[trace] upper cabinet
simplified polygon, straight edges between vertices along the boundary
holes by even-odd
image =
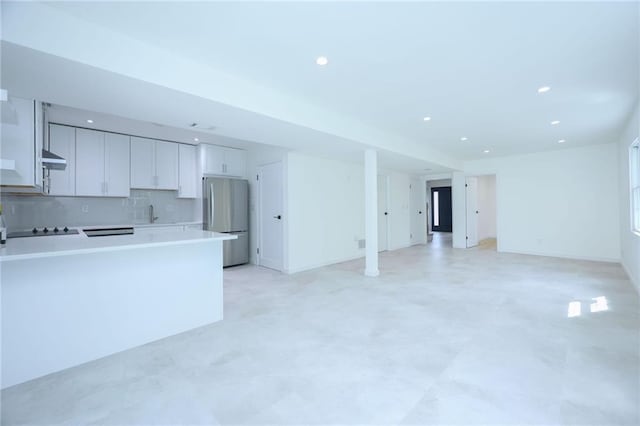
[[[51,124],[48,127],[48,132],[49,150],[61,156],[67,160],[67,167],[63,170],[49,170],[45,171],[45,192],[50,195],[61,196],[72,196],[76,194],[76,169],[75,171],[76,163],[75,159],[76,151],[76,128],[68,126]]]
[[[246,173],[246,151],[238,149],[205,144],[200,144],[200,149],[203,172],[205,174],[210,174],[231,176],[244,177]]]
[[[196,198],[197,175],[196,162],[196,147],[192,145],[179,144],[179,181],[178,198]]]
[[[1,121],[0,170],[0,181],[3,186],[13,186],[22,188],[33,187],[40,187],[42,183],[41,155],[43,130],[42,125],[42,109],[40,103],[32,100],[13,97],[9,97],[7,101],[0,102]]]
[[[135,137],[131,137],[131,188],[146,189],[155,189],[178,190],[178,165],[179,159],[177,143],[168,142],[144,138]]]
[[[105,169],[106,195],[116,197],[129,197],[130,193],[130,137],[126,135],[110,133],[105,133]]]
[[[84,196],[128,197],[130,193],[129,176],[130,151],[129,147],[130,141],[129,136],[77,128],[76,132],[75,183],[76,191],[75,195]]]

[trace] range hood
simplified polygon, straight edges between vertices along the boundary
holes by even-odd
[[[65,170],[67,163],[65,159],[45,149],[42,149],[42,167],[46,169],[55,170]]]

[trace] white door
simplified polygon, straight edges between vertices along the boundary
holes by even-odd
[[[478,185],[476,177],[466,177],[466,248],[473,247],[478,245],[478,193],[477,191]]]
[[[283,266],[283,193],[282,162],[272,163],[259,168],[258,183],[259,191],[258,195],[259,199],[259,216],[258,263],[262,266],[281,271]]]
[[[378,251],[385,251],[388,247],[388,203],[387,196],[388,178],[385,176],[378,176]]]
[[[105,133],[105,167],[106,195],[112,197],[129,197],[130,193],[130,136],[111,133]]]
[[[426,241],[426,205],[424,197],[425,192],[423,182],[418,179],[412,179],[410,186],[410,210],[411,244],[424,244]]]
[[[76,131],[76,196],[105,196],[105,181],[104,164],[105,160],[104,141],[104,132],[77,128]]]

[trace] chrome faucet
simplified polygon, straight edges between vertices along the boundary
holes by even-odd
[[[152,223],[152,224],[159,218],[154,216],[154,207],[151,203],[149,206],[149,215],[150,223]]]

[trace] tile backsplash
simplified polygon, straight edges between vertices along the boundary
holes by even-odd
[[[154,205],[154,216],[158,217],[156,224],[201,221],[201,212],[196,212],[197,204],[196,199],[182,199],[176,198],[176,191],[144,190],[131,190],[129,198],[73,197],[57,197],[37,195],[24,195],[2,194],[0,198],[3,208],[3,214],[9,231],[48,226],[81,226],[100,225],[143,224],[149,223],[149,206]]]

